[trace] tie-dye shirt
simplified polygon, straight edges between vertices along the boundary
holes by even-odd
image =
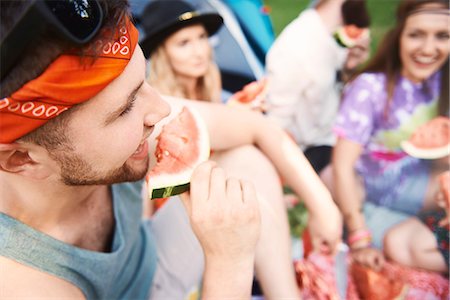
[[[343,100],[335,125],[334,131],[337,135],[362,145],[364,149],[356,166],[356,170],[364,180],[366,192],[366,200],[381,205],[409,213],[416,214],[421,207],[428,180],[429,162],[408,156],[400,147],[401,141],[409,138],[416,128],[437,115],[437,108],[440,86],[440,73],[436,73],[424,82],[417,84],[403,77],[399,77],[392,97],[387,115],[384,113],[387,100],[386,77],[383,73],[364,73],[359,76],[345,88]]]

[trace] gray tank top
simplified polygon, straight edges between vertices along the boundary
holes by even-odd
[[[141,190],[142,182],[112,185],[112,190],[115,221],[115,229],[111,252],[105,253],[86,250],[64,243],[38,231],[0,212],[0,255],[36,269],[56,276],[72,283],[81,289],[87,299],[148,299],[151,285],[157,261],[155,244],[151,233],[141,220],[142,210]]]

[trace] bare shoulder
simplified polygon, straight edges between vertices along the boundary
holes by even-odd
[[[76,299],[86,299],[81,291],[81,290],[72,284],[64,280],[21,264],[7,258],[0,256],[0,298],[5,299],[13,299],[42,298],[55,297],[61,299],[65,298]]]

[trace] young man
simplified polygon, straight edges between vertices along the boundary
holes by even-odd
[[[166,289],[185,291],[191,282],[202,279],[202,298],[249,298],[258,239],[260,235],[260,213],[270,217],[266,206],[259,208],[255,191],[248,182],[227,177],[223,170],[208,162],[198,167],[192,176],[190,196],[181,197],[187,212],[187,217],[179,200],[173,199],[163,207],[152,222],[142,222],[142,179],[148,171],[148,149],[154,147],[154,138],[172,109],[172,116],[184,105],[195,106],[205,119],[211,136],[211,147],[218,150],[254,143],[269,157],[282,175],[304,199],[311,213],[309,224],[315,247],[327,246],[331,251],[340,238],[341,222],[340,215],[329,194],[302,155],[279,128],[266,121],[258,114],[243,110],[234,110],[217,105],[170,99],[171,109],[145,81],[145,61],[137,42],[137,31],[127,17],[126,3],[119,1],[102,1],[100,8],[104,15],[103,22],[95,22],[96,1],[50,2],[68,6],[61,10],[57,6],[51,12],[39,1],[32,3],[2,1],[2,51],[4,44],[4,33],[8,33],[6,41],[17,46],[14,50],[20,53],[20,40],[36,42],[8,70],[2,69],[2,98],[0,102],[0,241],[0,289],[5,297],[63,297],[97,299],[156,299],[179,298],[187,294],[172,295]],[[94,39],[80,50],[68,38],[75,38],[66,32],[76,21],[61,24],[54,21],[49,28],[60,28],[59,34],[46,32],[25,38],[27,32],[16,28],[34,28],[33,20],[49,21],[53,14],[64,17],[67,11],[85,18],[93,15],[92,28],[101,23],[102,28]],[[256,269],[272,258],[260,257]],[[244,125],[251,128],[246,134],[236,134]]]

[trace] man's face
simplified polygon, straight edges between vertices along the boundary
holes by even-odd
[[[109,184],[142,179],[148,170],[149,162],[147,138],[152,131],[154,125],[169,114],[170,108],[161,98],[145,81],[145,61],[141,49],[137,47],[129,63],[122,74],[97,95],[85,103],[71,115],[67,131],[70,146],[52,152],[52,156],[58,163],[61,169],[61,178],[67,185],[80,185]]]
[[[344,69],[348,71],[354,71],[357,67],[363,63],[369,58],[370,52],[370,38],[361,38],[356,44],[356,45],[348,49],[348,53],[345,64],[344,65]]]

